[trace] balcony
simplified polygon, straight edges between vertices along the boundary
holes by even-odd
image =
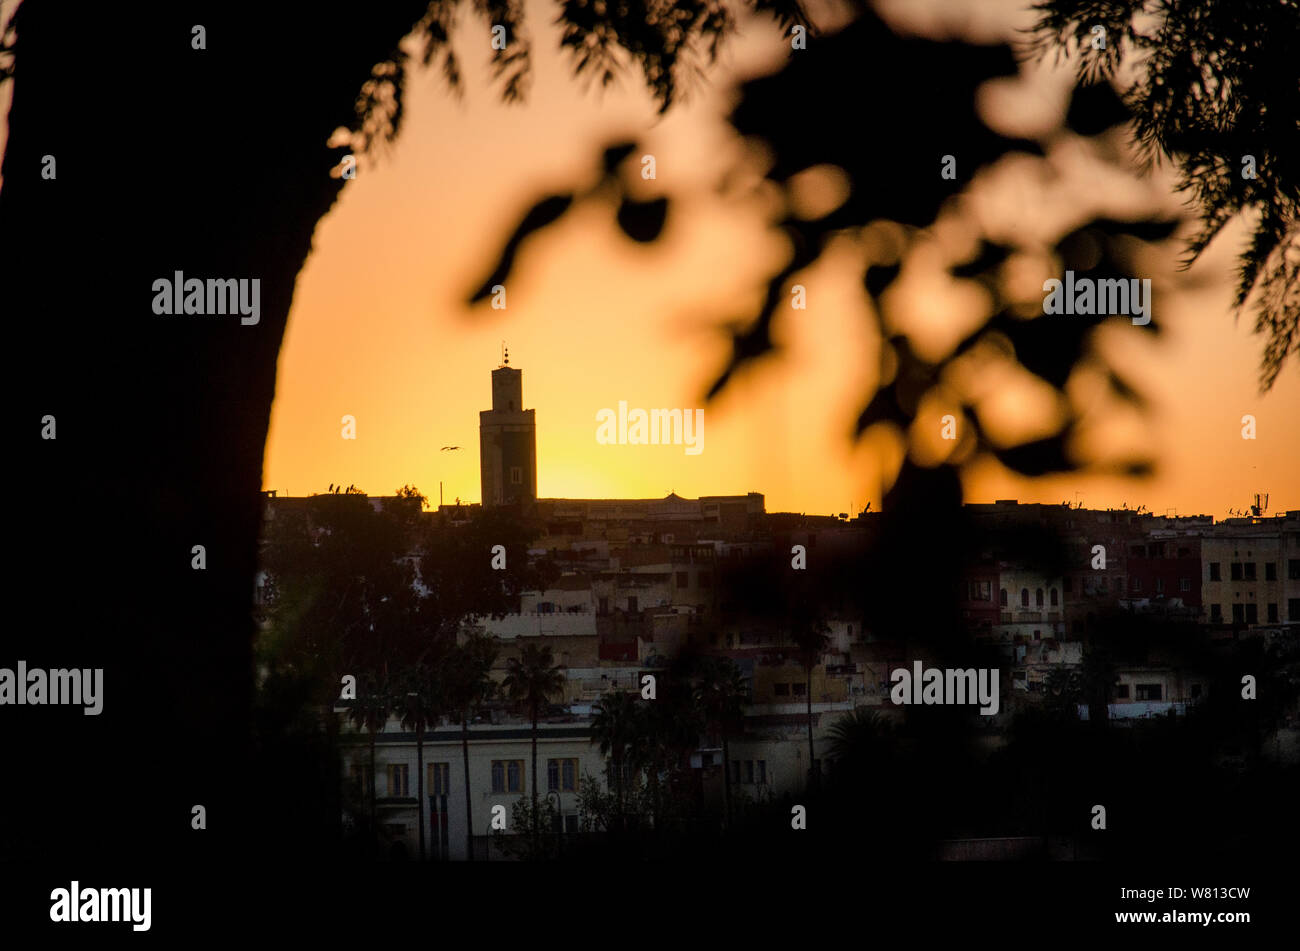
[[[1043,612],[1039,611],[1017,611],[1014,615],[1014,623],[1043,623]]]

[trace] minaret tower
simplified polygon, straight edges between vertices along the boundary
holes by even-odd
[[[534,502],[537,497],[536,454],[536,430],[534,409],[523,409],[522,390],[522,371],[509,366],[508,351],[503,347],[502,364],[492,371],[492,409],[480,412],[480,464],[482,505],[491,506]]]

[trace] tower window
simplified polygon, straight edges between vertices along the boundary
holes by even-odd
[[[512,466],[510,470],[510,481],[512,485],[518,485],[522,484],[522,468],[517,466]]]

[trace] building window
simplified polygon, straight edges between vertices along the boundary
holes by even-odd
[[[1242,567],[1242,563],[1236,562],[1230,563],[1230,574],[1231,580],[1238,581],[1242,580],[1243,576]]]
[[[745,767],[744,782],[747,784],[753,784],[755,780],[754,765],[754,760],[745,760]]]
[[[991,601],[991,582],[983,581],[969,582],[969,600],[978,601]]]
[[[409,766],[405,764],[389,764],[387,768],[388,782],[388,793],[390,797],[409,797]]]
[[[1179,579],[1179,588],[1180,592],[1187,592],[1191,590],[1191,583],[1189,578],[1184,577]]]
[[[603,596],[598,599],[598,613],[602,616],[608,615],[609,611],[609,600],[607,596]]]
[[[1037,608],[1042,608],[1044,604],[1044,590],[1038,587],[1035,594],[1035,604]]]
[[[775,696],[789,696],[790,692],[790,685],[787,683],[775,683],[773,686],[773,691]]]
[[[698,577],[699,586],[702,588],[711,588],[711,571],[700,571]]]
[[[1265,581],[1277,581],[1277,562],[1264,562],[1265,572]]]
[[[1239,603],[1234,603],[1232,606],[1232,614],[1234,623],[1244,623],[1244,605]]]
[[[807,684],[803,682],[796,682],[791,684],[792,692],[794,696],[805,696],[807,692]]]
[[[1051,608],[1059,606],[1059,597],[1058,590],[1053,587],[1050,591],[1050,597],[1049,599]]]
[[[1163,578],[1155,578],[1155,592],[1158,594],[1163,594],[1164,590]]]
[[[1245,604],[1246,623],[1251,625],[1258,624],[1258,609],[1257,604],[1253,603]]]
[[[547,771],[548,791],[573,792],[577,790],[577,782],[578,760],[574,758],[564,758],[562,759],[548,759]]]
[[[638,613],[638,601],[636,596],[629,596],[627,599],[627,609],[628,613]]]
[[[1249,562],[1244,564],[1245,574],[1245,580],[1250,581],[1256,581],[1256,562]]]
[[[766,760],[758,760],[757,762],[758,784],[767,784],[767,775]]]
[[[1029,590],[1026,588],[1022,588],[1021,597],[1021,606],[1027,608],[1029,605]]]
[[[1008,596],[1007,589],[1003,588],[1000,591],[1000,606],[1004,607],[1008,606]]]
[[[1209,565],[1209,580],[1214,581],[1221,581],[1221,576],[1220,563],[1216,562],[1211,562]]]
[[[1117,700],[1125,700],[1129,699],[1130,693],[1129,685],[1121,683],[1115,686],[1115,695]]]
[[[1292,622],[1300,621],[1300,598],[1292,598],[1288,600],[1288,620]]]
[[[1130,588],[1132,592],[1140,592],[1142,589],[1141,578],[1134,576],[1131,580]]]
[[[731,779],[732,783],[737,784],[740,782],[741,771],[739,760],[731,760]]]
[[[1269,623],[1278,623],[1279,619],[1278,605],[1275,603],[1269,603],[1267,606],[1267,619]]]
[[[449,763],[430,763],[427,767],[427,794],[437,796],[450,794],[449,773]]]
[[[510,483],[513,485],[522,485],[522,468],[517,466],[512,466],[510,470]]]
[[[1222,612],[1220,604],[1215,603],[1210,605],[1210,618],[1212,623],[1222,623]]]
[[[1034,631],[1034,640],[1039,641],[1043,639],[1043,631]]]
[[[1288,580],[1300,580],[1300,559],[1288,559]]]
[[[524,760],[494,760],[491,765],[492,785],[492,793],[525,793],[524,782]]]
[[[676,574],[676,581],[677,587],[682,588],[688,587],[689,583],[688,576],[688,572],[684,571],[678,571]]]
[[[1158,683],[1140,683],[1136,685],[1136,698],[1138,702],[1147,701],[1158,701],[1162,700],[1162,685]]]
[[[1072,576],[1066,575],[1063,579],[1063,591],[1066,593],[1071,593],[1073,589],[1072,584]]]
[[[1199,699],[1202,694],[1202,684],[1198,683],[1195,683],[1190,686],[1190,699]]]

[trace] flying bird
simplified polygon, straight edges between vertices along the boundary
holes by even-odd
[[[456,446],[445,446],[440,449],[440,451],[456,450],[458,450],[462,447]]]

